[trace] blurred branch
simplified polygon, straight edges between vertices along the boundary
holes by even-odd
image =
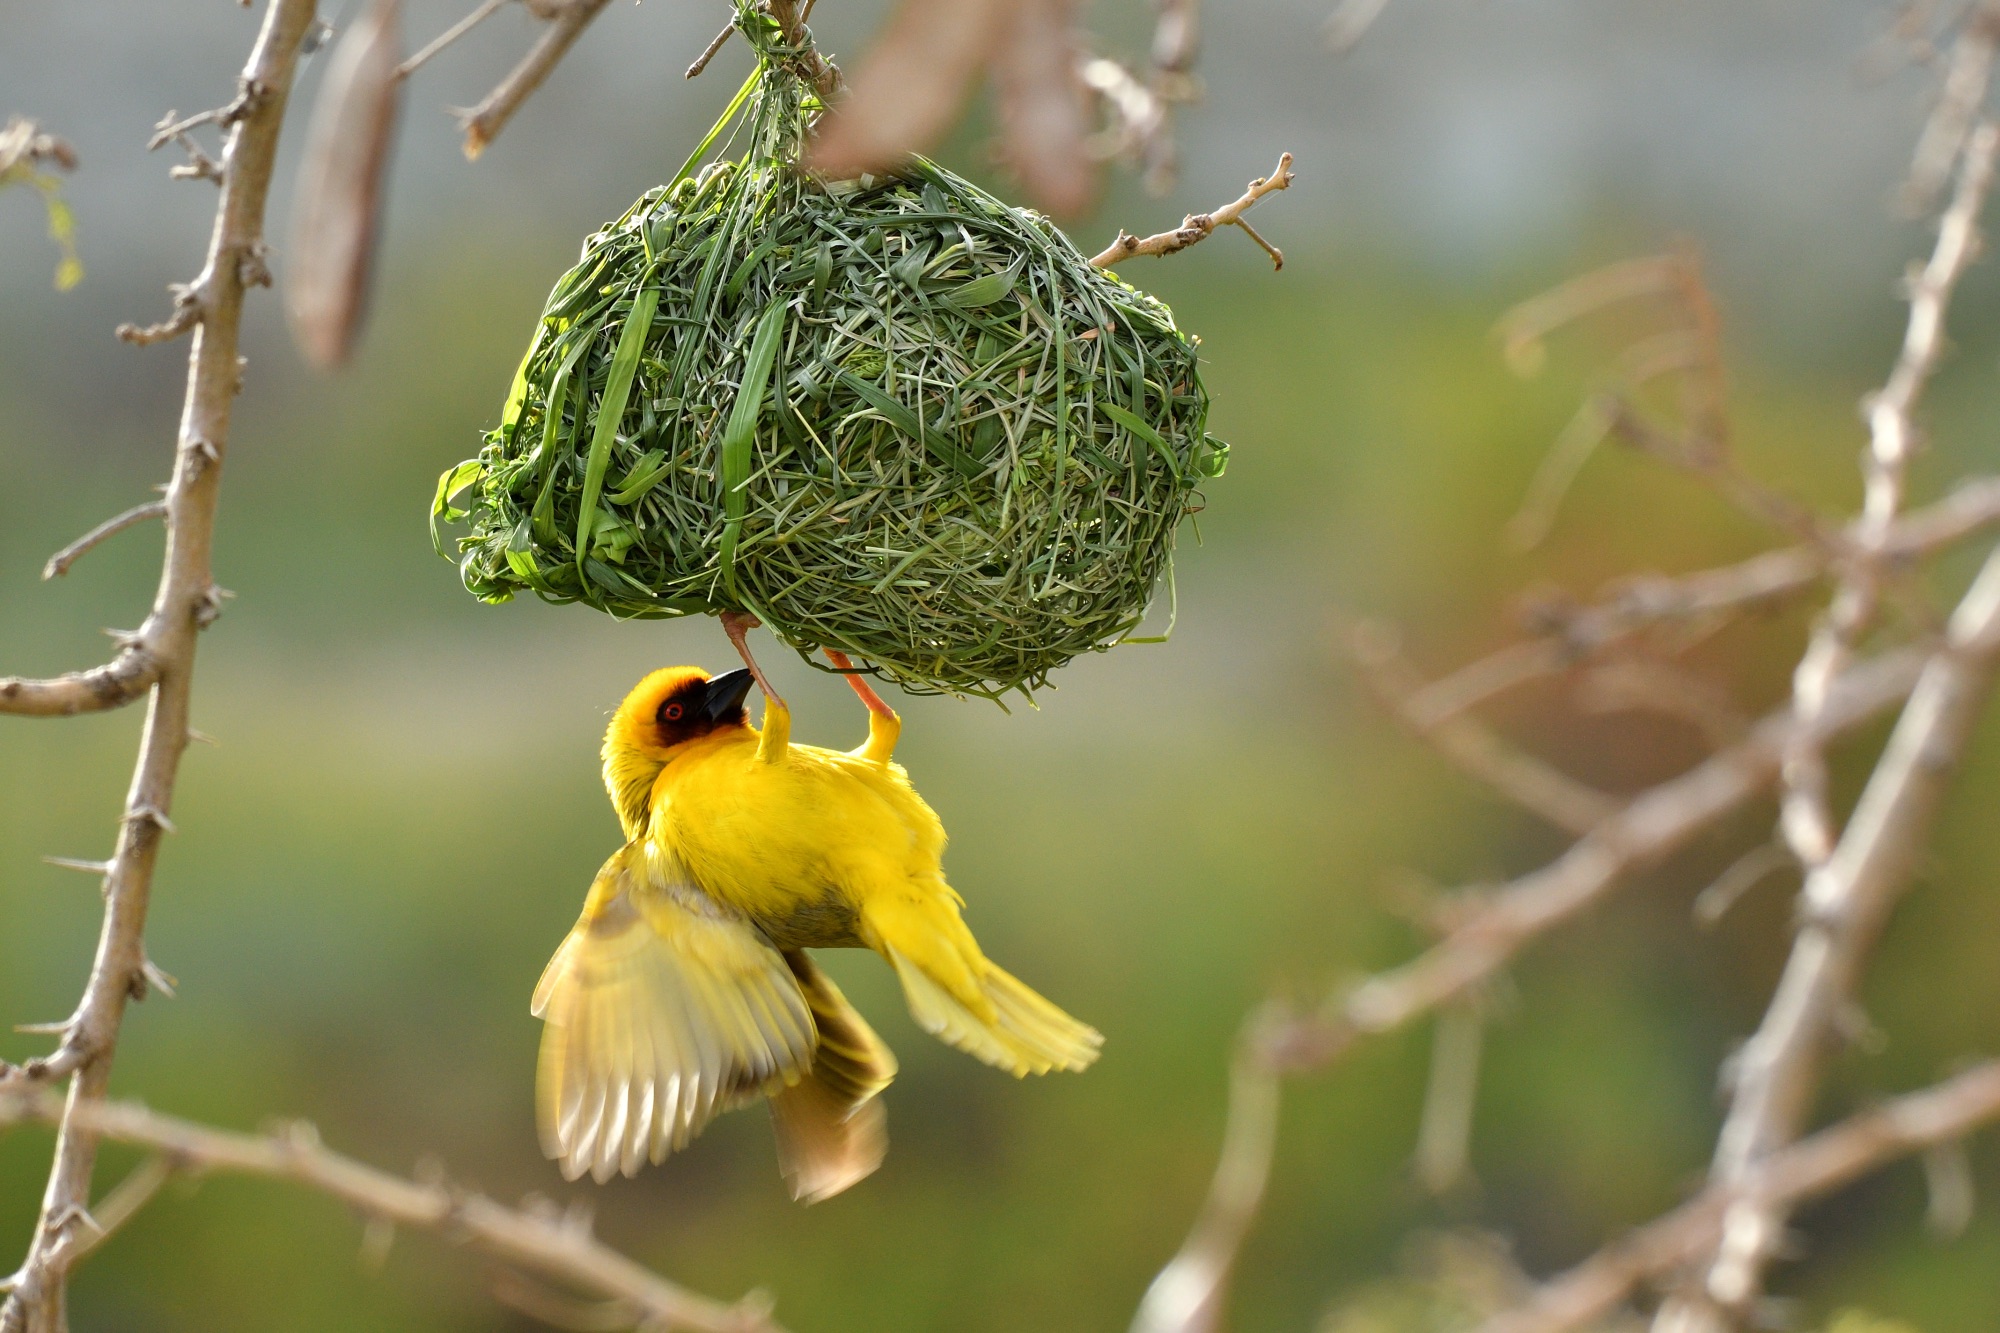
[[[1377,698],[1404,725],[1435,748],[1462,771],[1497,790],[1501,795],[1558,827],[1581,836],[1614,813],[1620,803],[1611,796],[1574,779],[1538,759],[1512,747],[1463,711],[1435,719],[1413,706],[1425,687],[1403,656],[1392,629],[1366,622],[1352,626],[1344,636],[1344,647]]]
[[[1642,792],[1596,826],[1554,862],[1487,894],[1443,940],[1409,963],[1367,979],[1320,1014],[1297,1017],[1275,1034],[1272,1053],[1288,1071],[1321,1067],[1340,1057],[1358,1037],[1390,1031],[1462,995],[1496,974],[1526,945],[1600,901],[1625,878],[1664,859],[1711,825],[1769,788],[1777,778],[1781,751],[1797,722],[1782,708],[1762,719],[1741,744],[1719,753],[1684,774]],[[1924,661],[1921,652],[1903,649],[1857,665],[1839,680],[1832,709],[1816,723],[1828,741],[1868,722],[1909,695]]]
[[[1960,160],[1975,120],[1985,103],[1991,81],[1996,42],[2000,40],[2000,6],[1989,2],[1978,5],[1968,16],[1953,48],[1937,101],[1919,139],[1902,195],[1904,206],[1914,213],[1928,209],[1950,178],[1954,167]]]
[[[567,0],[554,10],[547,30],[512,71],[475,107],[460,114],[465,156],[474,160],[495,139],[524,101],[540,86],[594,18],[607,6],[609,0]]]
[[[1782,1208],[1834,1191],[1901,1158],[1959,1140],[1969,1132],[2000,1119],[2000,1061],[1987,1061],[1935,1086],[1857,1114],[1772,1155],[1761,1164],[1755,1181],[1758,1198]],[[1562,1333],[1587,1327],[1612,1312],[1643,1285],[1675,1270],[1714,1246],[1724,1229],[1729,1192],[1718,1186],[1621,1239],[1541,1287],[1516,1308],[1485,1321],[1475,1333]]]
[[[45,164],[64,171],[74,171],[78,164],[78,158],[72,145],[66,140],[45,132],[32,120],[17,116],[11,118],[0,132],[0,183],[6,183],[13,174],[34,166]]]
[[[1128,258],[1143,255],[1162,256],[1178,252],[1208,237],[1220,226],[1235,225],[1252,238],[1273,260],[1275,268],[1283,268],[1283,255],[1242,218],[1244,213],[1266,195],[1289,187],[1295,177],[1291,170],[1292,154],[1283,152],[1271,176],[1251,180],[1243,195],[1211,213],[1187,215],[1178,228],[1143,238],[1121,231],[1112,243],[1090,261],[1094,267],[1108,268]]]
[[[1827,861],[1810,869],[1801,894],[1803,923],[1762,1024],[1737,1057],[1732,1103],[1718,1143],[1714,1178],[1730,1197],[1722,1240],[1704,1292],[1661,1316],[1664,1327],[1723,1327],[1722,1319],[1741,1317],[1761,1291],[1761,1269],[1776,1248],[1784,1225],[1783,1206],[1765,1197],[1759,1185],[1764,1160],[1796,1136],[1811,1110],[1824,1054],[1840,1013],[1849,1005],[1875,939],[1907,884],[1928,841],[1942,800],[2000,669],[2000,548],[1995,549],[1952,616],[1944,645],[1930,657],[1860,798],[1847,831]]]
[[[1678,576],[1642,576],[1622,581],[1598,602],[1582,606],[1547,600],[1531,609],[1529,621],[1540,637],[1503,648],[1415,691],[1406,701],[1413,725],[1434,727],[1519,685],[1566,671],[1579,662],[1661,623],[1725,614],[1772,603],[1812,590],[1834,565],[1834,551],[1815,543],[1764,553],[1735,564]],[[1905,566],[2000,524],[2000,476],[1968,479],[1942,499],[1899,520],[1880,550],[1885,563]],[[1855,540],[1852,528],[1842,540]]]
[[[163,518],[167,511],[166,501],[160,500],[141,504],[101,523],[53,555],[45,564],[42,575],[45,581],[66,575],[76,560],[110,537],[148,520]]]
[[[1129,1333],[1214,1333],[1221,1325],[1230,1273],[1263,1199],[1276,1139],[1280,1101],[1277,1070],[1267,1053],[1272,1031],[1282,1018],[1275,1009],[1255,1013],[1239,1038],[1231,1076],[1229,1106],[1221,1156],[1208,1195],[1185,1244],[1148,1287]]]
[[[1206,1333],[1220,1316],[1222,1283],[1252,1219],[1270,1157],[1252,1151],[1263,1112],[1259,1078],[1323,1068],[1340,1059],[1360,1038],[1393,1030],[1442,1006],[1468,998],[1533,941],[1599,902],[1629,876],[1657,863],[1776,782],[1783,747],[1797,722],[1787,707],[1765,717],[1741,744],[1715,755],[1685,774],[1645,791],[1603,820],[1553,863],[1472,900],[1442,940],[1408,964],[1380,973],[1330,1000],[1319,1014],[1292,1015],[1273,1009],[1252,1024],[1238,1057],[1229,1134],[1203,1213],[1180,1252],[1153,1282],[1133,1333]],[[1839,680],[1833,707],[1817,721],[1828,740],[1867,723],[1908,696],[1924,664],[1921,652],[1903,649],[1857,665]],[[1182,1323],[1147,1323],[1148,1311],[1182,1313]]]
[[[1944,648],[1931,658],[1842,835],[1829,807],[1827,760],[1809,725],[1826,704],[1830,680],[1847,665],[1878,617],[1886,578],[1883,553],[1902,509],[1916,436],[1914,412],[1939,361],[1951,295],[1979,248],[1978,222],[2000,150],[2000,127],[1981,119],[1964,138],[1956,186],[1930,259],[1912,280],[1905,337],[1886,385],[1865,403],[1871,439],[1864,465],[1864,506],[1834,594],[1793,674],[1792,708],[1801,725],[1784,752],[1779,830],[1806,874],[1801,896],[1803,924],[1760,1027],[1737,1058],[1730,1109],[1718,1141],[1711,1177],[1731,1194],[1722,1237],[1707,1273],[1666,1302],[1654,1324],[1663,1333],[1717,1333],[1741,1325],[1762,1295],[1764,1267],[1780,1247],[1786,1211],[1754,1190],[1761,1161],[1797,1136],[1812,1111],[1826,1046],[1840,1014],[1850,1006],[1874,940],[1912,873],[1952,774],[2000,667],[2000,547],[1995,550],[1952,616]],[[1983,10],[1962,40],[1991,44],[1991,25]],[[1990,51],[1980,64],[1990,74]]]
[[[1881,598],[1883,553],[1903,506],[1909,460],[1915,444],[1914,410],[1942,352],[1945,319],[1953,289],[1978,249],[1977,219],[1990,187],[2000,132],[1991,122],[1982,122],[1966,142],[1956,193],[1941,222],[1937,244],[1930,259],[1911,284],[1909,321],[1896,364],[1885,386],[1865,403],[1870,429],[1863,513],[1854,528],[1852,557],[1843,563],[1839,585],[1793,674],[1794,708],[1805,719],[1822,705],[1827,683],[1844,665],[1876,619]],[[1817,868],[1831,855],[1837,832],[1827,804],[1825,758],[1803,738],[1787,756],[1780,829],[1803,865]]]
[[[67,173],[78,167],[78,156],[69,141],[43,131],[34,121],[15,116],[0,128],[0,190],[14,184],[25,184],[42,194],[49,238],[58,246],[60,256],[54,280],[58,290],[67,290],[83,279],[83,268],[75,246],[74,217],[61,195],[58,179],[40,168],[47,166]]]
[[[222,181],[206,262],[181,303],[200,332],[193,342],[173,472],[165,493],[167,540],[160,584],[151,612],[111,665],[51,681],[0,681],[0,711],[44,713],[88,710],[125,702],[150,685],[152,697],[113,855],[104,876],[104,921],[88,981],[54,1054],[19,1068],[0,1068],[0,1087],[70,1078],[52,1165],[35,1231],[0,1318],[5,1333],[66,1333],[66,1274],[89,1239],[87,1208],[98,1140],[86,1123],[108,1082],[126,1005],[147,992],[148,969],[143,936],[160,839],[172,828],[169,816],[181,757],[189,741],[189,708],[198,634],[218,613],[222,593],[210,575],[214,518],[233,402],[240,385],[239,330],[246,288],[269,279],[263,260],[262,224],[278,137],[301,42],[313,18],[314,0],[271,0],[233,102],[208,118],[227,126],[220,166]]]
[[[394,72],[397,79],[407,79],[431,59],[462,38],[506,4],[510,0],[483,0],[477,7],[416,53],[397,65]]]
[[[420,1183],[397,1177],[326,1149],[311,1125],[296,1122],[276,1134],[252,1135],[225,1131],[157,1113],[132,1103],[100,1100],[68,1107],[47,1091],[22,1088],[0,1092],[0,1124],[39,1121],[154,1150],[165,1169],[193,1174],[224,1172],[291,1182],[337,1198],[369,1218],[436,1232],[446,1239],[629,1306],[648,1328],[715,1333],[782,1333],[757,1296],[727,1306],[682,1289],[594,1239],[586,1228],[534,1209],[514,1209],[444,1182]]]

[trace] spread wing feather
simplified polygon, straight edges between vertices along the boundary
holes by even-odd
[[[608,859],[593,885],[581,918],[552,958],[535,992],[532,1012],[545,1020],[538,1073],[538,1118],[544,1150],[572,1180],[588,1172],[601,1182],[684,1147],[715,1114],[798,1081],[811,1064],[817,1036],[812,1012],[785,958],[750,923],[714,904],[681,868],[645,858],[633,843]]]

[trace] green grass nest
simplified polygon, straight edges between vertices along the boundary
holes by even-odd
[[[631,618],[748,610],[804,655],[824,646],[850,653],[910,691],[985,695],[1031,690],[1079,653],[1111,647],[1139,626],[1203,480],[1221,474],[1228,447],[1204,433],[1208,405],[1194,348],[1162,303],[1094,268],[1052,224],[920,158],[895,178],[823,183],[796,166],[802,133],[819,105],[766,21],[750,18],[761,65],[686,168],[586,241],[580,262],[555,285],[502,415],[480,453],[442,477],[432,519],[471,523],[458,545],[464,586],[487,602],[525,591]],[[740,158],[699,165],[729,126],[749,140]]]

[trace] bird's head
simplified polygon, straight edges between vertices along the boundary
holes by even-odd
[[[650,673],[629,693],[614,714],[604,736],[602,754],[606,786],[630,837],[643,829],[652,786],[664,766],[687,745],[715,734],[748,726],[745,702],[753,681],[750,671],[741,668],[712,677],[699,667],[668,667]]]

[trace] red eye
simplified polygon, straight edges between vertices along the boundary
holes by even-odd
[[[660,714],[663,720],[670,722],[678,722],[683,716],[684,710],[682,705],[676,702],[665,705]]]

